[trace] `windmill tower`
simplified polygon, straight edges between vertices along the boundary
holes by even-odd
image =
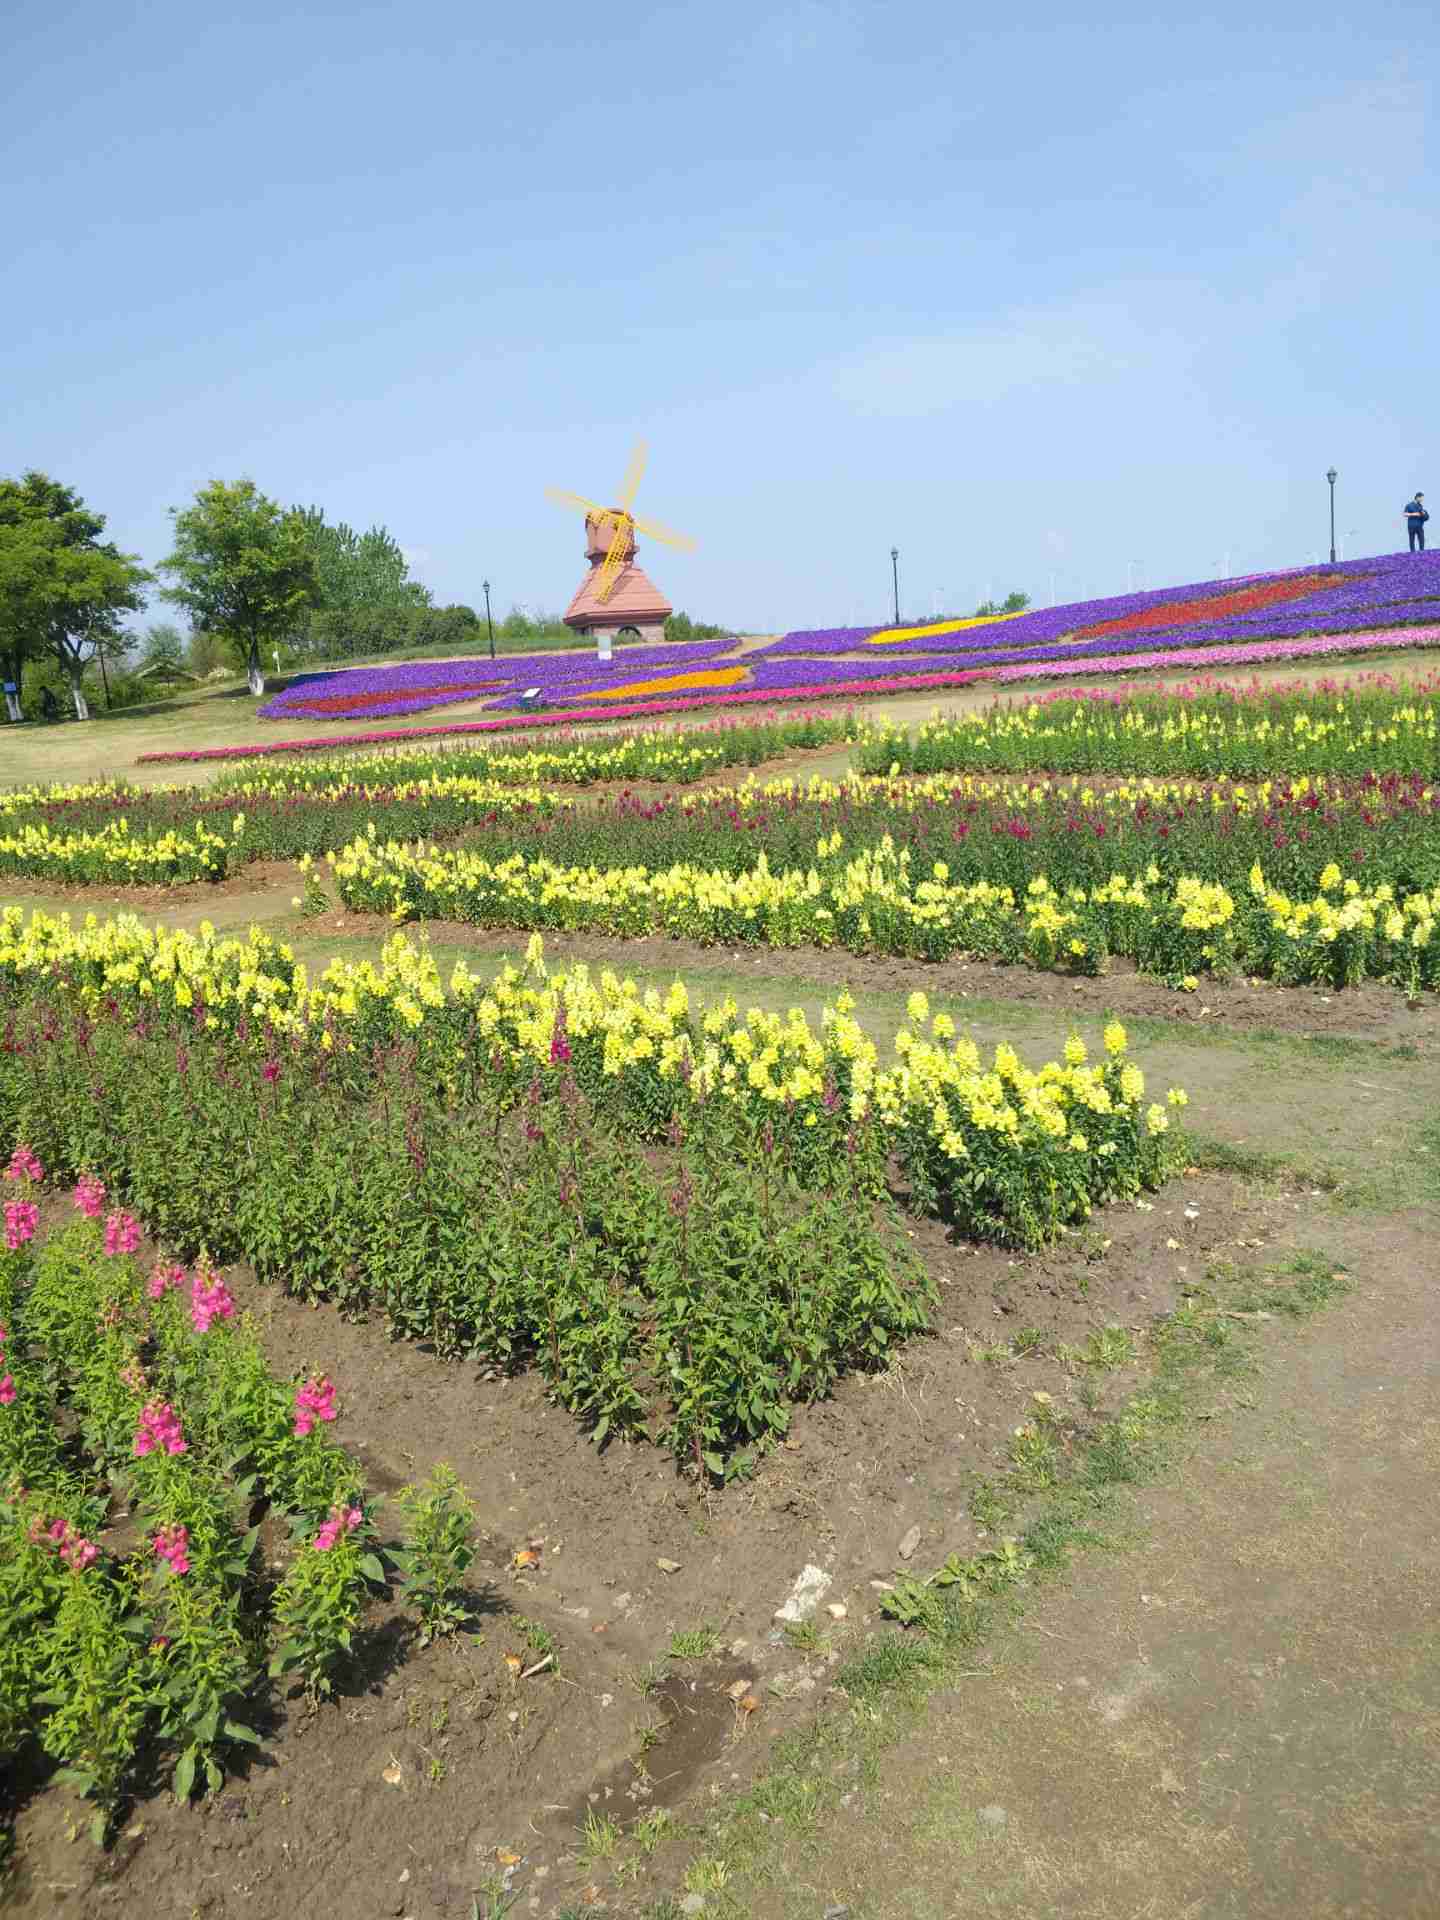
[[[637,518],[631,510],[645,466],[646,450],[643,442],[637,444],[623,480],[619,505],[606,507],[563,489],[547,489],[548,496],[563,507],[584,509],[588,572],[562,618],[579,634],[595,636],[599,658],[609,659],[614,638],[664,641],[664,622],[674,609],[635,561],[637,529],[651,538],[685,550],[693,550],[696,542],[647,520]]]

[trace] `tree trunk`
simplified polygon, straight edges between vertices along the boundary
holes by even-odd
[[[88,721],[91,715],[83,688],[83,668],[78,663],[68,667],[72,696],[77,720]]]
[[[247,665],[247,677],[250,694],[258,699],[265,692],[265,683],[260,661],[258,641],[252,636]]]

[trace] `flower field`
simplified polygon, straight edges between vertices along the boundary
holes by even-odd
[[[727,639],[623,649],[608,664],[573,654],[410,663],[298,677],[259,710],[262,718],[283,720],[402,716],[454,702],[481,700],[490,710],[528,720],[550,716],[519,713],[524,694],[534,692],[567,723],[602,710],[617,717],[750,700],[856,695],[966,683],[977,677],[1001,681],[1083,673],[1122,673],[1174,666],[1218,666],[1440,644],[1440,554],[1396,554],[1226,583],[1177,587],[1007,615],[940,621],[908,628],[854,627],[792,632],[748,653]]]
[[[710,1633],[765,1637],[789,1568],[798,1466],[868,1650],[929,1584],[899,1571],[876,1597],[874,1525],[862,1516],[843,1546],[827,1487],[893,1453],[890,1498],[1001,1543],[941,1542],[936,1558],[1038,1564],[1027,1520],[996,1519],[993,1462],[1009,1460],[1016,1482],[1104,1445],[1104,1355],[1135,1393],[1152,1316],[1218,1322],[1210,1268],[1307,1206],[1299,1185],[1235,1204],[1240,1181],[1212,1171],[1276,1119],[1235,1066],[1212,1070],[1224,1021],[1274,1019],[1328,1096],[1314,1100],[1323,1142],[1348,1049],[1371,1044],[1365,1099],[1426,1068],[1440,986],[1440,684],[1371,676],[1319,686],[1077,689],[935,717],[912,733],[841,709],[544,738],[335,744],[141,791],[118,780],[0,792],[0,876],[61,886],[211,887],[206,912],[270,912],[244,935],[148,925],[130,915],[29,913],[0,904],[0,1766],[89,1800],[94,1834],[119,1851],[156,1815],[159,1789],[184,1801],[222,1791],[206,1829],[245,1799],[256,1745],[296,1760],[293,1724],[324,1711],[325,1761],[355,1730],[351,1794],[418,1787],[410,1823],[462,1754],[475,1762],[436,1829],[472,1832],[482,1806],[483,1862],[521,1860],[490,1808],[553,1778],[555,1805],[588,1807],[623,1660]],[[1096,619],[1094,641],[1153,649],[1206,623],[1286,617],[1343,590],[1325,575],[1203,607],[1171,599]],[[645,988],[586,951],[660,934],[727,952]],[[724,1676],[719,1745],[729,1769],[738,1727],[780,1713],[784,1687]],[[1182,1008],[1138,1059],[1113,1009],[1237,979]],[[897,1443],[894,1409],[914,1387],[918,1406],[946,1409],[934,1447],[967,1462],[942,1482],[935,1453]],[[517,1605],[465,1592],[463,1574],[504,1527]],[[554,1899],[588,1904],[602,1869],[567,1832]],[[1029,618],[951,624],[953,646],[1014,649]],[[467,926],[530,936],[524,966],[476,959]],[[873,686],[933,634],[876,631]],[[930,992],[932,963],[974,959],[1028,970],[1005,983],[958,967]],[[771,662],[800,677],[872,664],[837,654]],[[537,1666],[486,1643],[493,1603]],[[655,698],[706,697],[725,656]],[[1276,1016],[1261,982],[1320,987]],[[815,748],[841,776],[772,771]],[[467,951],[442,969],[414,921]],[[372,958],[328,958],[330,927]],[[545,953],[552,932],[577,950],[562,970]],[[1052,1373],[1017,1378],[1046,1341]]]
[[[387,835],[441,835],[531,814],[546,819],[574,803],[541,788],[541,780],[564,787],[624,779],[687,784],[720,767],[754,765],[777,754],[854,739],[857,728],[848,715],[824,714],[781,719],[759,724],[720,723],[686,731],[650,731],[567,741],[548,750],[514,744],[444,751],[414,746],[382,754],[348,753],[294,767],[268,767],[242,782],[225,776],[206,791],[183,786],[139,789],[117,780],[0,791],[0,873],[72,884],[168,886],[219,879],[252,860],[322,854],[375,825]]]
[[[1369,978],[1389,979],[1410,995],[1440,986],[1439,886],[1399,891],[1388,881],[1369,889],[1328,866],[1313,896],[1295,898],[1272,886],[1257,861],[1240,892],[1190,873],[1167,883],[1158,866],[1063,891],[1041,871],[1021,890],[988,879],[970,883],[952,877],[947,862],[921,863],[891,844],[847,858],[836,847],[806,869],[771,870],[762,856],[755,868],[735,876],[714,868],[678,865],[662,869],[570,867],[517,854],[495,862],[471,852],[430,853],[364,839],[330,860],[345,905],[404,919],[440,919],[489,926],[589,932],[632,937],[653,931],[715,945],[814,946],[937,960],[959,953],[1004,963],[1096,974],[1116,955],[1174,984],[1192,988],[1201,974],[1241,972],[1289,984],[1314,980],[1341,987]]]
[[[254,1330],[203,1258],[192,1271],[162,1258],[148,1270],[135,1256],[141,1227],[89,1173],[74,1188],[72,1221],[36,1234],[45,1165],[29,1146],[18,1145],[5,1174],[6,1243],[0,1257],[0,1760],[14,1768],[31,1747],[60,1770],[52,1777],[91,1799],[93,1835],[102,1841],[142,1776],[162,1766],[178,1799],[219,1788],[235,1757],[262,1744],[251,1721],[268,1715],[267,1695],[295,1680],[321,1694],[350,1651],[373,1590],[387,1581],[358,1465],[326,1430],[337,1418],[335,1385],[322,1377],[280,1379],[269,1368]]]
[[[978,624],[944,622],[904,630],[868,627],[793,632],[769,644],[764,653],[773,657],[831,656],[877,646],[891,659],[898,653],[941,654],[959,664],[1035,659],[1047,663],[1064,658],[1143,651],[1163,636],[1194,648],[1292,639],[1317,634],[1338,636],[1378,629],[1433,626],[1440,611],[1440,554],[1397,553],[1336,564],[1320,570],[1297,570],[1220,584],[1196,584],[1039,609]]]
[[[1317,774],[1440,776],[1440,681],[1431,676],[1412,686],[1398,686],[1381,675],[1328,687],[1228,687],[1202,681],[1193,688],[1120,694],[1067,692],[996,703],[984,710],[935,716],[916,731],[878,723],[867,729],[855,762],[864,772],[922,774],[961,770],[1102,774],[1136,773],[1250,779]]]

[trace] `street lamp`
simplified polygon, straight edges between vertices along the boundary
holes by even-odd
[[[1334,493],[1337,471],[1332,466],[1327,472],[1326,477],[1329,483],[1330,495],[1330,561],[1332,565],[1336,562],[1335,505],[1335,497]]]
[[[900,618],[899,613],[898,588],[898,547],[891,546],[894,625],[898,626]]]
[[[489,633],[489,642],[490,656],[493,662],[496,656],[494,635],[490,601],[490,584],[487,579],[482,582],[486,606],[487,626]]]

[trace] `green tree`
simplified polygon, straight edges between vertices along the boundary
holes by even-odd
[[[186,641],[179,628],[173,622],[157,622],[148,627],[140,642],[140,668],[154,675],[171,677],[183,670],[186,654]]]
[[[0,651],[7,661],[6,676],[20,685],[25,659],[51,658],[59,664],[69,685],[77,719],[90,718],[83,682],[86,667],[99,656],[120,658],[129,642],[120,625],[121,614],[138,610],[144,604],[143,588],[152,578],[135,556],[122,553],[114,544],[101,541],[105,517],[89,511],[74,490],[33,469],[18,480],[0,480]]]
[[[430,592],[420,583],[409,578],[408,564],[398,543],[385,527],[378,525],[359,535],[345,523],[327,524],[322,508],[314,507],[302,510],[315,562],[322,608],[331,612],[345,612],[378,607],[424,607],[430,604]]]
[[[683,611],[678,611],[668,616],[664,624],[664,636],[667,641],[680,642],[724,637],[729,633],[729,629],[709,623],[694,621]]]
[[[162,597],[187,609],[199,631],[221,636],[244,665],[252,695],[264,693],[261,646],[284,639],[320,595],[315,557],[303,511],[285,510],[246,479],[231,483],[215,481],[200,490],[192,507],[171,510],[174,527],[174,549],[158,569],[172,581]]]

